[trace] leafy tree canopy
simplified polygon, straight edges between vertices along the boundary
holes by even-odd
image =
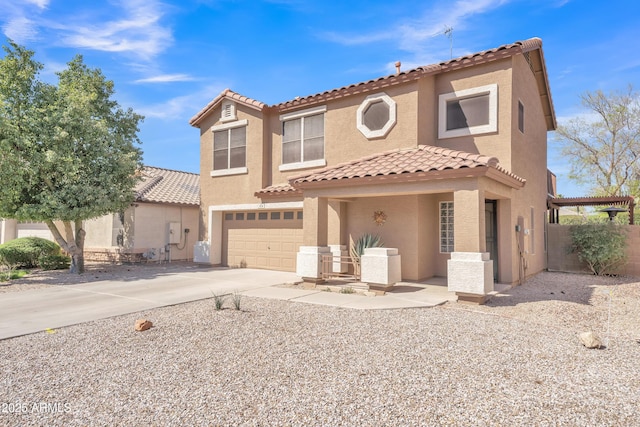
[[[571,164],[570,178],[590,185],[595,196],[614,196],[631,195],[638,196],[640,164],[640,96],[630,85],[625,92],[614,92],[606,94],[599,90],[594,92],[586,92],[581,97],[582,104],[592,113],[588,118],[576,118],[569,120],[566,124],[558,126],[556,133],[558,140],[563,144],[562,153]]]
[[[58,76],[57,86],[42,82],[38,76],[44,66],[33,59],[34,53],[10,41],[8,46],[3,46],[6,55],[0,61],[0,183],[0,217],[46,222],[58,242],[73,258],[71,270],[81,272],[83,268],[84,232],[81,221],[123,210],[133,201],[137,170],[141,167],[142,151],[136,146],[141,143],[137,135],[142,117],[129,109],[123,110],[113,98],[114,83],[106,79],[99,69],[91,69],[84,64],[82,56],[76,56]],[[54,221],[61,221],[63,226],[59,230]]]

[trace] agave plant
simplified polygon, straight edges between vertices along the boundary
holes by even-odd
[[[355,268],[355,273],[357,277],[360,277],[360,260],[366,248],[380,247],[385,246],[380,236],[367,233],[358,238],[352,245],[350,249],[350,255],[354,264]]]

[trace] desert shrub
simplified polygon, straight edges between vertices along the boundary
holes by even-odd
[[[626,232],[624,227],[623,227],[610,222],[602,224],[588,224],[574,225],[570,227],[570,233],[572,241],[571,252],[577,253],[579,260],[586,263],[591,272],[596,275],[608,274],[614,269],[623,265],[626,260]]]
[[[55,270],[68,269],[70,265],[71,259],[69,256],[63,255],[43,255],[38,258],[38,266],[44,270]]]
[[[52,255],[59,255],[61,252],[60,246],[56,243],[49,240],[37,237],[26,237],[16,239],[0,245],[0,263],[8,267],[13,268],[19,266],[27,268],[31,268],[39,266],[38,259],[43,256]]]

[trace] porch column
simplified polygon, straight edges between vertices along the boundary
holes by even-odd
[[[209,249],[210,259],[210,263],[214,265],[218,265],[222,263],[222,253],[223,231],[223,212],[219,211],[210,211],[209,224],[209,239],[210,245]]]
[[[322,273],[322,256],[331,254],[327,245],[328,219],[328,202],[327,198],[309,196],[304,198],[303,207],[303,246],[301,246],[297,255],[296,274],[305,280],[317,282],[321,281]]]
[[[303,204],[303,244],[306,246],[327,246],[328,216],[328,202],[327,198],[315,197],[305,197]]]
[[[460,190],[454,192],[454,251],[447,263],[448,289],[456,292],[459,301],[465,301],[483,303],[489,293],[493,291],[493,265],[486,250],[485,227],[484,191],[480,189],[474,190]]]
[[[454,192],[454,248],[455,252],[486,252],[485,229],[485,219],[484,192],[480,190],[461,190]]]
[[[335,273],[346,273],[348,270],[348,263],[339,261],[340,257],[344,257],[348,256],[347,246],[343,245],[346,227],[346,203],[335,200],[328,200],[328,224],[327,239],[331,253],[334,257],[334,261],[332,271]]]

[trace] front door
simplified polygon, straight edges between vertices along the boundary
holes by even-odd
[[[497,224],[497,200],[485,200],[485,224],[486,246],[486,250],[490,253],[490,257],[493,262],[493,270],[494,282],[497,282],[498,278],[498,247]]]

